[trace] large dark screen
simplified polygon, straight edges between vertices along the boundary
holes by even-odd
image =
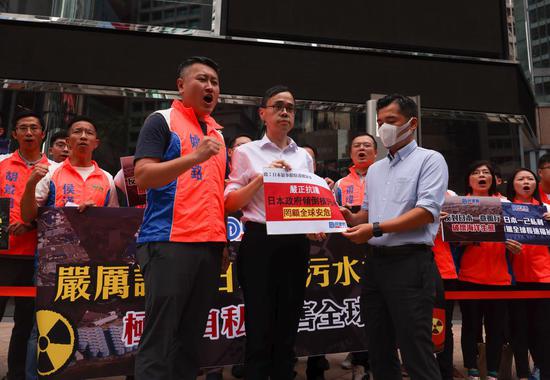
[[[227,35],[270,38],[281,38],[297,41],[320,42],[380,48],[419,51],[499,58],[506,58],[506,46],[504,0],[470,0],[452,1],[430,0],[350,0],[330,1],[308,0],[280,0],[269,2],[253,0],[228,0],[227,17]]]

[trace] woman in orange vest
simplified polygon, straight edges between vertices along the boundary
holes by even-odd
[[[473,299],[460,301],[463,322],[461,342],[465,367],[468,369],[468,380],[479,380],[480,376],[477,362],[478,352],[478,338],[481,334],[482,322],[485,327],[488,380],[496,380],[499,366],[506,324],[506,301],[498,300],[480,300]],[[458,276],[460,290],[498,290],[511,284],[511,279],[506,251],[507,247],[514,243],[490,242],[466,244],[460,261]],[[465,179],[466,196],[496,196],[496,181],[492,165],[486,161],[477,161],[470,166]]]
[[[530,350],[535,363],[541,371],[541,378],[545,379],[550,378],[550,326],[548,322],[550,318],[550,299],[517,299],[509,302],[511,341],[515,359],[517,376],[521,379],[526,379],[530,376],[528,354]],[[519,290],[550,290],[550,254],[548,246],[522,244],[518,254],[512,255],[512,263],[513,273],[516,281],[515,288]],[[507,182],[507,197],[514,203],[544,205],[540,199],[538,178],[530,169],[520,168],[515,171]],[[545,219],[549,219],[548,205],[545,205]]]

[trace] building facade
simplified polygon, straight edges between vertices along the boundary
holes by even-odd
[[[176,95],[176,69],[180,61],[191,55],[207,55],[221,65],[221,99],[214,116],[223,125],[226,139],[243,132],[258,138],[261,128],[257,110],[258,100],[269,86],[281,83],[292,87],[298,101],[295,130],[292,135],[298,143],[316,146],[319,152],[318,165],[323,174],[336,178],[345,174],[349,165],[348,137],[357,131],[377,132],[367,102],[378,94],[401,93],[417,97],[421,106],[421,125],[417,136],[421,145],[439,150],[448,160],[451,176],[450,187],[461,193],[467,162],[463,160],[490,159],[506,174],[521,165],[533,165],[538,145],[537,116],[534,97],[520,65],[510,57],[511,46],[507,20],[510,10],[504,0],[468,1],[450,4],[434,0],[427,0],[421,3],[392,0],[377,3],[344,0],[336,4],[329,2],[283,0],[269,3],[250,0],[131,1],[101,0],[46,1],[0,0],[0,84],[0,111],[4,128],[8,130],[17,107],[30,108],[44,113],[50,134],[75,114],[84,114],[97,121],[102,143],[96,154],[97,162],[113,173],[120,169],[119,157],[133,154],[143,120],[154,110],[167,107]]]

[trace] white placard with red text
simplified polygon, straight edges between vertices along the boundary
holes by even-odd
[[[347,225],[340,211],[333,194],[324,180],[312,173],[266,168],[263,172],[267,231],[268,235],[315,233],[323,232],[327,233],[342,232],[347,229]]]

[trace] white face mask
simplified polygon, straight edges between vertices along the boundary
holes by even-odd
[[[413,131],[409,130],[408,132],[404,133],[398,137],[399,133],[400,133],[410,127],[411,117],[408,122],[401,126],[398,126],[386,123],[382,124],[378,129],[379,136],[385,148],[389,148],[398,143],[402,141],[411,135]]]

